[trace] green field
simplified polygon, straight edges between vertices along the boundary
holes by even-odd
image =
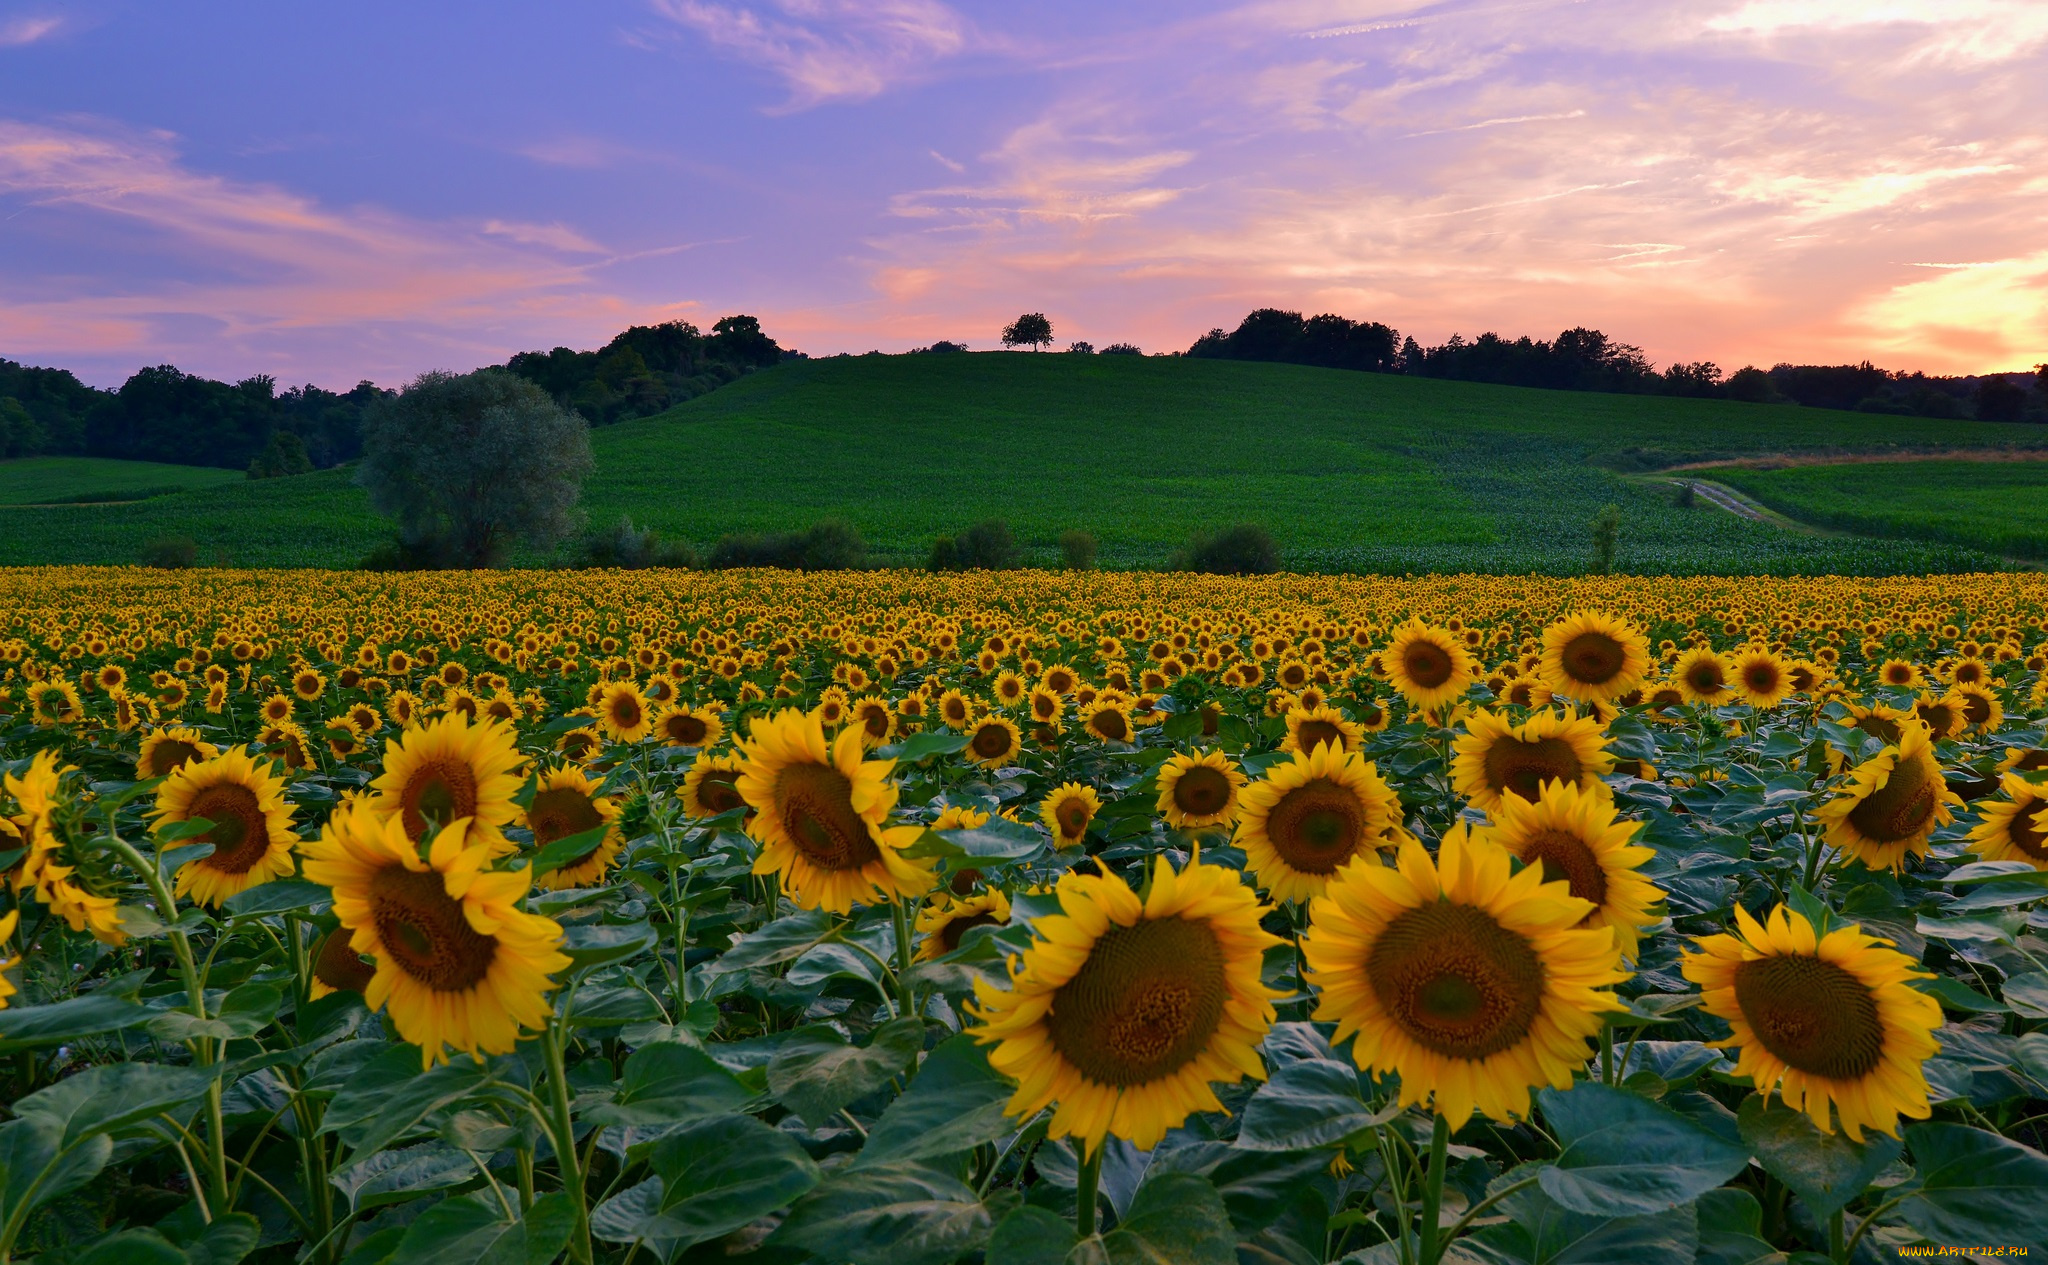
[[[1816,536],[1747,521],[1710,507],[1674,508],[1668,489],[1636,483],[1616,472],[1747,454],[2011,446],[2032,438],[2013,426],[1877,416],[1725,402],[1544,391],[1265,364],[1184,359],[987,353],[822,359],[784,364],[656,416],[595,431],[596,471],[583,498],[593,525],[610,525],[622,515],[705,546],[726,533],[800,528],[831,514],[852,519],[881,561],[921,562],[932,539],[986,517],[1006,518],[1036,561],[1052,560],[1059,532],[1079,527],[1097,534],[1105,565],[1157,566],[1193,532],[1251,520],[1271,529],[1291,570],[1582,572],[1590,556],[1590,522],[1606,502],[1621,507],[1620,569],[1672,573],[1890,572],[1977,569],[1996,559],[1951,543]],[[148,539],[189,534],[207,559],[242,565],[352,565],[386,533],[345,469],[287,479],[248,481],[125,505],[0,510],[0,564],[132,562]]]
[[[1767,470],[1733,468],[1701,472],[1707,477],[1736,488],[1763,505],[1798,520],[1865,535],[1945,542],[2026,559],[2048,558],[2048,464],[2038,462],[1929,461],[1810,465]]]
[[[0,462],[0,506],[29,506],[65,503],[129,501],[186,490],[210,488],[246,481],[246,473],[236,470],[88,457],[33,457]]]

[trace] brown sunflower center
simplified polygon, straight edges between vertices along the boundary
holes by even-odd
[[[536,793],[528,810],[528,819],[536,845],[543,846],[596,828],[605,822],[589,794],[580,790],[565,787],[540,790]]]
[[[618,728],[628,730],[636,727],[641,723],[643,712],[638,700],[629,694],[622,694],[612,701],[611,709],[613,723]]]
[[[1110,929],[1096,941],[1076,975],[1055,993],[1045,1022],[1053,1045],[1065,1059],[1095,1083],[1120,1088],[1145,1084],[1172,1074],[1199,1056],[1220,1024],[1228,992],[1222,948],[1207,922],[1180,918],[1161,918]]]
[[[1314,874],[1330,874],[1356,854],[1368,831],[1366,808],[1351,789],[1328,778],[1315,778],[1286,793],[1268,813],[1265,830],[1276,852],[1293,870]]]
[[[1568,641],[1561,651],[1561,665],[1566,675],[1575,681],[1590,685],[1602,685],[1620,675],[1626,664],[1626,650],[1622,643],[1607,634],[1598,632],[1584,632]]]
[[[445,826],[454,821],[475,815],[477,807],[477,784],[473,770],[459,758],[432,755],[416,767],[400,791],[401,814],[404,827],[411,838],[421,839],[431,827]]]
[[[1908,665],[1895,663],[1886,666],[1884,674],[1887,683],[1896,686],[1910,685],[1914,678],[1914,670]]]
[[[407,974],[427,988],[442,992],[464,992],[485,978],[495,957],[498,941],[475,931],[466,919],[461,903],[447,895],[442,874],[435,871],[416,872],[397,864],[380,869],[369,883],[370,914],[384,952]]]
[[[1965,693],[1962,698],[1962,709],[1965,720],[1972,725],[1984,725],[1991,717],[1991,699],[1980,693]]]
[[[1092,818],[1092,813],[1087,802],[1077,796],[1068,796],[1055,807],[1054,815],[1059,824],[1063,838],[1078,838],[1085,832]]]
[[[1225,810],[1231,799],[1232,786],[1228,777],[1218,769],[1207,765],[1199,765],[1186,769],[1174,783],[1173,802],[1178,810],[1187,816],[1212,816]]]
[[[1010,751],[1011,741],[1009,731],[1000,724],[991,723],[977,727],[969,744],[975,755],[983,759],[995,759]]]
[[[1317,746],[1327,743],[1341,750],[1347,749],[1346,736],[1341,728],[1332,722],[1320,718],[1301,721],[1296,732],[1298,749],[1305,753],[1312,753]]]
[[[1916,705],[1916,712],[1936,738],[1946,736],[1956,720],[1957,713],[1953,707],[1945,703]]]
[[[1444,685],[1453,675],[1454,663],[1451,657],[1443,648],[1428,641],[1416,641],[1403,651],[1402,664],[1408,677],[1419,687],[1431,689]]]
[[[737,788],[738,772],[722,770],[710,773],[700,782],[697,792],[698,803],[712,816],[741,807],[745,802]]]
[[[1938,804],[1937,771],[1931,768],[1928,759],[1898,759],[1884,786],[1872,793],[1848,813],[1848,819],[1865,837],[1880,843],[1893,843],[1918,836],[1926,830]]]
[[[1734,989],[1740,1011],[1768,1052],[1804,1073],[1851,1081],[1876,1069],[1883,1055],[1884,1029],[1871,989],[1845,968],[1811,955],[1779,955],[1746,961],[1735,970]]]
[[[1742,670],[1742,678],[1745,688],[1753,694],[1767,695],[1774,693],[1780,688],[1781,674],[1775,663],[1766,660],[1745,664]]]
[[[886,709],[871,705],[860,713],[862,727],[869,736],[878,740],[888,735],[890,724],[890,715]]]
[[[1901,731],[1897,721],[1877,714],[1870,714],[1855,718],[1854,727],[1868,734],[1875,736],[1888,743],[1896,743],[1901,738]]]
[[[158,743],[152,748],[145,768],[140,771],[145,778],[166,776],[185,764],[199,758],[200,753],[194,744],[180,739],[167,739]]]
[[[245,873],[268,853],[270,843],[267,822],[254,791],[237,784],[221,784],[204,788],[193,797],[187,815],[191,818],[204,818],[214,823],[205,835],[196,837],[193,842],[213,843],[215,851],[202,862],[207,868],[229,874]]]
[[[1376,941],[1367,957],[1366,972],[1377,996],[1393,1020],[1418,1044],[1447,1057],[1477,1061],[1517,1045],[1527,1037],[1539,1012],[1545,988],[1544,965],[1528,942],[1477,907],[1442,902],[1409,910],[1393,919]]]
[[[879,859],[880,853],[871,836],[868,824],[851,805],[852,782],[835,767],[812,763],[796,763],[783,768],[776,781],[774,798],[786,832],[795,846],[812,864],[827,871],[855,871]]]
[[[708,733],[708,727],[702,718],[690,713],[678,713],[669,718],[667,724],[667,737],[684,746],[702,746]]]
[[[1563,738],[1550,737],[1527,742],[1504,736],[1491,744],[1484,754],[1483,764],[1488,784],[1498,793],[1512,793],[1532,802],[1538,799],[1542,783],[1554,780],[1576,785],[1583,776],[1584,766],[1572,745]]]
[[[991,913],[983,912],[966,917],[954,919],[943,926],[938,933],[938,938],[944,952],[951,953],[957,949],[965,933],[974,927],[998,925],[1000,920]]]
[[[2048,801],[2038,800],[2016,812],[2011,820],[2008,832],[2014,847],[2034,861],[2048,861]]]
[[[1607,876],[1597,857],[1584,839],[1573,833],[1546,828],[1538,832],[1521,844],[1518,850],[1526,862],[1541,865],[1545,882],[1569,881],[1572,896],[1591,901],[1598,908],[1604,906],[1607,893]]]
[[[1127,720],[1121,711],[1111,708],[1096,712],[1090,717],[1089,726],[1095,733],[1106,739],[1120,741],[1127,740],[1130,734],[1130,730]]]
[[[1726,688],[1725,675],[1721,663],[1713,660],[1704,660],[1691,666],[1686,673],[1686,683],[1696,693],[1704,695],[1716,694]]]
[[[374,976],[374,967],[365,961],[351,946],[352,931],[344,927],[338,927],[324,935],[315,953],[313,971],[315,978],[328,987],[341,991],[363,992]]]

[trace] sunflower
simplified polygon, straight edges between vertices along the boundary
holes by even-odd
[[[1363,729],[1332,706],[1322,705],[1311,707],[1297,705],[1288,709],[1284,715],[1287,731],[1280,750],[1297,754],[1311,752],[1319,745],[1328,743],[1346,751],[1357,751],[1362,740]]]
[[[685,814],[693,818],[708,818],[742,807],[746,802],[736,786],[744,764],[736,754],[720,755],[700,755],[684,778],[681,795]]]
[[[214,845],[212,854],[181,864],[176,874],[176,894],[216,908],[229,897],[294,871],[293,848],[297,840],[292,827],[292,806],[284,797],[286,782],[267,761],[259,763],[240,745],[209,760],[188,762],[169,775],[157,793],[154,815],[157,826],[202,818],[214,823],[205,834],[191,837],[184,842]]]
[[[1829,1104],[1835,1105],[1843,1132],[1860,1144],[1866,1126],[1897,1137],[1899,1115],[1924,1120],[1930,1113],[1923,1063],[1940,1048],[1931,1033],[1944,1023],[1940,1004],[1908,981],[1933,978],[1912,959],[1850,923],[1821,936],[1804,916],[1780,905],[1761,923],[1737,904],[1737,933],[1703,937],[1681,963],[1683,974],[1702,988],[1703,1009],[1729,1023],[1733,1035],[1715,1046],[1739,1048],[1736,1075],[1747,1076],[1766,1099],[1776,1089],[1791,1108],[1804,1111],[1823,1133],[1834,1133]]]
[[[515,751],[513,730],[494,721],[474,726],[458,712],[406,731],[386,743],[383,773],[370,783],[375,811],[399,819],[408,837],[422,841],[456,820],[470,819],[472,832],[509,851],[501,832],[519,813],[514,798],[521,788],[524,758]]]
[[[1363,732],[1374,733],[1385,731],[1390,723],[1390,716],[1387,710],[1377,699],[1361,695],[1354,709],[1357,717],[1355,722]]]
[[[653,731],[651,712],[637,685],[630,681],[619,681],[603,686],[595,705],[600,722],[606,734],[615,742],[636,743]]]
[[[83,718],[84,712],[77,688],[67,681],[52,680],[30,685],[28,696],[33,703],[35,723],[45,726],[75,723]]]
[[[1002,891],[991,889],[983,892],[962,895],[944,891],[933,894],[919,911],[916,922],[916,931],[919,938],[916,960],[931,961],[958,950],[962,936],[973,927],[1008,924],[1011,914],[1009,898]]]
[[[1878,680],[1885,685],[1897,688],[1918,689],[1923,681],[1921,669],[1909,659],[1889,658],[1878,669]]]
[[[1033,720],[1040,724],[1051,724],[1058,721],[1066,708],[1062,694],[1041,684],[1032,688],[1028,698],[1028,709]]]
[[[188,762],[209,760],[220,754],[217,747],[203,740],[197,730],[185,727],[158,728],[143,738],[136,762],[137,778],[143,780],[166,776]]]
[[[652,731],[666,746],[705,748],[715,745],[724,734],[723,719],[715,712],[674,703],[663,708],[652,717]]]
[[[1997,765],[1998,773],[2016,772],[2026,776],[2039,775],[2048,770],[2048,749],[2007,747],[2005,757]]]
[[[1542,656],[1538,669],[1546,686],[1555,694],[1583,702],[1610,701],[1640,686],[1651,667],[1645,634],[1626,621],[1598,612],[1584,612],[1560,619],[1544,629]]]
[[[1021,749],[1021,735],[1018,726],[1006,717],[991,714],[973,722],[969,735],[967,753],[972,760],[988,768],[999,768],[1014,759]]]
[[[1244,790],[1233,843],[1244,852],[1248,870],[1275,902],[1306,901],[1322,892],[1332,873],[1373,849],[1395,847],[1405,836],[1399,797],[1379,774],[1374,764],[1326,744],[1307,754],[1295,753],[1288,762],[1274,766],[1264,780],[1252,783]]]
[[[1985,733],[1994,732],[2004,721],[2004,708],[1996,693],[1982,685],[1971,683],[1960,683],[1953,686],[1944,701],[1954,706],[1960,712],[1964,726]]]
[[[1188,830],[1234,825],[1240,812],[1240,794],[1247,780],[1236,764],[1218,750],[1205,753],[1174,755],[1159,767],[1156,777],[1159,793],[1155,811],[1175,829]]]
[[[1082,706],[1080,715],[1083,728],[1091,735],[1101,741],[1131,743],[1136,736],[1130,713],[1121,702],[1108,699],[1099,699]]]
[[[1475,680],[1474,665],[1463,639],[1449,630],[1431,627],[1413,618],[1396,629],[1389,646],[1380,653],[1380,661],[1392,686],[1417,707],[1434,708],[1463,696]]]
[[[350,948],[377,963],[363,996],[371,1011],[387,1009],[402,1039],[420,1045],[425,1068],[447,1059],[449,1047],[477,1055],[511,1053],[523,1030],[541,1029],[550,1017],[551,976],[572,966],[561,952],[562,930],[556,922],[520,909],[531,885],[531,870],[493,871],[494,839],[477,836],[468,818],[458,819],[437,831],[424,857],[397,814],[380,814],[369,805],[351,804],[333,812],[317,840],[304,844],[306,877],[332,887],[334,914],[351,933]]]
[[[1641,929],[1660,920],[1663,892],[1637,871],[1655,852],[1629,842],[1643,825],[1618,819],[1612,799],[1563,782],[1547,782],[1534,803],[1515,795],[1501,797],[1488,838],[1511,852],[1526,865],[1541,868],[1546,882],[1566,880],[1572,894],[1593,906],[1579,927],[1612,927],[1623,958],[1634,959]]]
[[[1613,769],[1614,757],[1605,750],[1605,738],[1596,717],[1580,717],[1569,707],[1564,712],[1537,711],[1518,727],[1504,714],[1480,709],[1466,719],[1467,730],[1453,745],[1452,777],[1456,791],[1481,809],[1492,813],[1509,794],[1530,802],[1538,798],[1543,783],[1557,780],[1596,793],[1606,788],[1599,778]]]
[[[921,827],[882,828],[900,792],[889,776],[895,761],[863,761],[859,731],[846,728],[828,745],[818,718],[791,709],[752,721],[737,788],[755,814],[747,830],[762,846],[752,869],[756,874],[777,873],[800,907],[847,914],[855,901],[877,903],[923,894],[935,884],[930,861],[905,859],[900,851],[924,832]]]
[[[971,721],[975,710],[973,702],[957,689],[950,689],[943,692],[937,701],[935,709],[939,718],[946,726],[955,730],[964,730]]]
[[[1281,941],[1259,926],[1265,909],[1234,870],[1195,862],[1176,874],[1163,857],[1156,859],[1150,886],[1143,900],[1115,873],[1063,875],[1056,890],[1063,912],[1035,920],[1035,943],[1013,962],[1007,989],[977,978],[972,1035],[991,1049],[990,1065],[1019,1083],[1007,1111],[1022,1118],[1054,1104],[1048,1136],[1077,1138],[1084,1153],[1094,1153],[1112,1133],[1147,1151],[1194,1112],[1222,1109],[1210,1084],[1265,1076],[1258,1049],[1274,1020],[1274,992],[1261,982],[1263,954]]]
[[[886,698],[876,695],[863,695],[850,705],[850,722],[860,734],[863,746],[870,750],[885,744],[897,733],[898,717]]]
[[[1362,1068],[1399,1074],[1400,1103],[1410,1107],[1433,1097],[1435,1110],[1456,1131],[1477,1109],[1498,1122],[1528,1116],[1532,1086],[1569,1087],[1607,1013],[1622,1008],[1607,988],[1625,979],[1611,929],[1581,927],[1592,905],[1570,895],[1565,883],[1546,883],[1538,865],[1512,873],[1509,853],[1457,823],[1444,833],[1435,863],[1419,842],[1404,842],[1392,869],[1368,859],[1341,869],[1310,909],[1310,928],[1301,941],[1309,982],[1321,991],[1315,1019],[1337,1021],[1336,1041],[1352,1038],[1352,1059]]]
[[[375,975],[375,964],[366,960],[351,947],[352,932],[346,927],[338,925],[321,935],[312,952],[311,977],[308,982],[309,998],[313,1000],[341,991],[364,993]]]
[[[19,922],[19,910],[15,909],[0,917],[0,1010],[8,1007],[8,999],[18,991],[5,973],[20,965],[22,959],[19,953],[8,957],[6,947],[13,938]]]
[[[1816,810],[1816,817],[1826,825],[1826,841],[1871,868],[1901,869],[1908,854],[1924,857],[1931,831],[1952,821],[1951,806],[1961,806],[1962,800],[1947,788],[1926,726],[1907,722],[1899,742],[1888,746],[1853,769],[1841,795]]]
[[[1931,738],[1937,741],[1954,737],[1961,732],[1965,722],[1962,710],[1953,695],[1938,699],[1924,691],[1914,705],[1913,712],[1928,730]]]
[[[267,726],[258,733],[257,742],[265,751],[292,769],[312,769],[316,763],[313,750],[304,731],[295,724],[287,724]]]
[[[1697,646],[1683,653],[1673,665],[1670,676],[1671,681],[1678,689],[1684,702],[1718,705],[1734,701],[1736,694],[1730,679],[1729,668],[1725,659],[1709,647]]]
[[[2007,799],[1981,805],[1982,820],[1969,834],[1972,850],[1985,860],[2024,860],[2039,870],[2048,871],[2048,791],[2016,772],[2005,772],[2000,785]]]
[[[271,724],[280,724],[292,719],[295,707],[294,700],[290,695],[280,692],[274,694],[264,702],[259,711],[260,718],[265,722]]]
[[[540,773],[532,800],[523,812],[524,824],[532,831],[535,847],[545,847],[557,841],[605,826],[604,834],[583,853],[540,878],[540,885],[552,890],[581,887],[601,880],[624,846],[618,821],[621,809],[616,798],[599,794],[600,783],[591,779],[575,764],[561,764]]]
[[[1101,807],[1100,799],[1093,788],[1083,783],[1069,782],[1058,787],[1047,795],[1040,805],[1040,818],[1055,835],[1055,847],[1074,847],[1082,842],[1094,817]]]
[[[1902,735],[1901,721],[1908,719],[1910,713],[1879,704],[1868,708],[1849,702],[1847,706],[1851,727],[1889,743],[1896,743]]]
[[[1737,698],[1755,708],[1764,709],[1776,707],[1793,693],[1790,669],[1786,661],[1768,649],[1758,646],[1750,646],[1728,655],[1727,663],[1732,685]]]

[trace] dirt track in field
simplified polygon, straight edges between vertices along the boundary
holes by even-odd
[[[1663,468],[1659,473],[1734,467],[1766,470],[1818,465],[1910,463],[1931,461],[2008,462],[2048,461],[2048,448],[2036,449],[1968,449],[1871,453],[1772,454],[1693,462]]]

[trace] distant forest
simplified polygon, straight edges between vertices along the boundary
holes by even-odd
[[[1767,370],[1747,366],[1726,376],[1714,362],[1676,363],[1659,372],[1637,346],[1615,341],[1600,331],[1575,326],[1549,341],[1484,333],[1469,341],[1456,333],[1442,345],[1426,347],[1386,325],[1326,314],[1305,318],[1298,312],[1267,308],[1250,312],[1235,330],[1212,329],[1184,353],[1189,357],[1266,361],[1540,388],[1666,395],[1781,403],[1882,414],[2048,424],[2048,365],[2037,366],[2035,375],[1940,376],[1883,370],[1868,363],[1830,366],[1781,363]]]
[[[309,385],[278,391],[274,378],[263,374],[231,384],[183,373],[169,364],[142,369],[113,391],[86,386],[70,370],[28,367],[0,358],[0,458],[46,455],[85,455],[249,470],[251,478],[293,474],[349,462],[359,456],[362,413],[395,393],[365,380],[344,394]],[[628,328],[595,352],[562,348],[518,353],[502,367],[538,384],[595,426],[645,416],[798,354],[781,348],[752,315],[721,318],[707,335],[685,321]]]

